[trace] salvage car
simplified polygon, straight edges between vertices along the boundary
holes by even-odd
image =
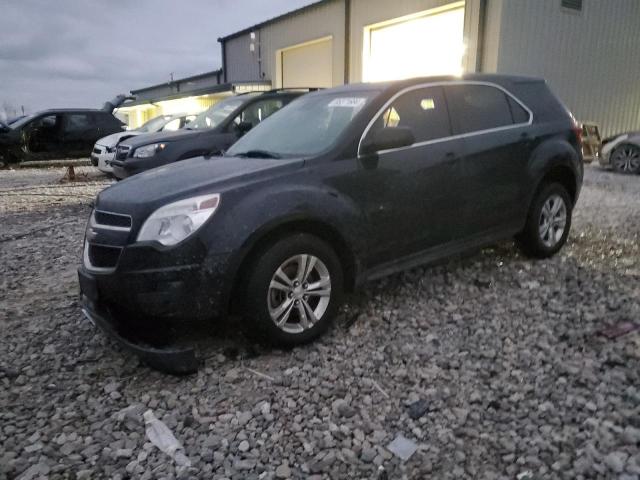
[[[115,154],[118,143],[129,138],[140,135],[165,131],[175,131],[182,128],[197,116],[193,114],[175,114],[171,115],[161,115],[152,119],[135,129],[125,131],[112,134],[102,138],[97,141],[91,154],[91,163],[104,173],[112,174],[113,168],[110,162],[115,158]]]
[[[630,132],[606,138],[602,142],[602,146],[600,158],[600,165],[607,167],[611,167],[615,172],[630,174],[636,174],[640,173],[640,131],[635,132]]]
[[[473,74],[461,77],[431,77],[376,84],[353,84],[303,96],[265,121],[234,144],[223,156],[197,158],[149,171],[100,192],[86,229],[83,262],[78,272],[84,312],[93,322],[159,369],[184,371],[195,367],[192,349],[162,349],[165,339],[153,348],[139,343],[144,333],[179,332],[186,319],[211,319],[237,312],[243,319],[240,325],[255,338],[288,348],[313,340],[326,330],[338,311],[344,293],[374,279],[513,237],[524,253],[534,258],[547,258],[559,251],[566,241],[583,177],[579,126],[543,80],[526,77]]]
[[[0,127],[0,160],[8,164],[17,163],[22,161],[88,157],[96,140],[106,135],[122,131],[125,125],[107,111],[91,109],[58,109],[56,110],[46,110],[23,118],[9,125],[2,123]]]
[[[115,177],[121,179],[157,167],[196,156],[219,153],[230,147],[235,141],[262,121],[305,92],[302,91],[273,90],[266,92],[253,92],[239,95],[222,100],[198,116],[183,129],[176,132],[162,132],[122,141],[117,147],[115,159],[111,161]]]

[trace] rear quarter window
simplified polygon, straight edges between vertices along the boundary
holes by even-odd
[[[510,106],[507,95],[500,89],[485,85],[452,85],[445,88],[455,134],[462,134],[508,126],[514,123]]]

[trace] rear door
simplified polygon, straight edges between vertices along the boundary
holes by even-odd
[[[88,112],[72,112],[64,114],[63,131],[62,141],[65,156],[72,157],[78,157],[89,156],[94,144],[97,139],[97,127],[92,114]]]
[[[492,84],[450,84],[445,89],[450,110],[454,134],[461,136],[463,143],[463,155],[460,167],[460,177],[456,180],[461,186],[459,202],[465,217],[456,235],[467,237],[511,228],[521,222],[521,205],[526,193],[526,167],[532,147],[529,131],[530,112],[507,92]]]
[[[379,152],[375,158],[361,158],[361,197],[372,227],[373,244],[371,264],[381,263],[448,242],[457,223],[456,204],[456,194],[458,187],[456,171],[462,147],[459,139],[453,138],[447,105],[442,86],[414,88],[400,95],[382,112],[364,138],[363,143],[379,128],[408,127],[413,131],[415,142],[412,146]]]

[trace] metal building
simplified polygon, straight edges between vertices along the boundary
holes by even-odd
[[[248,81],[228,83],[223,81],[222,70],[208,72],[130,91],[135,101],[128,102],[116,109],[115,114],[131,128],[136,128],[156,116],[182,113],[191,114],[197,114],[226,97],[233,94],[256,90],[267,90],[271,88],[270,82],[256,81]]]
[[[221,38],[224,82],[266,81],[274,87],[327,87],[362,81],[375,81],[433,74],[459,74],[463,72],[495,72],[543,76],[579,120],[598,122],[605,135],[625,130],[640,129],[640,26],[640,0],[629,0],[324,0]]]

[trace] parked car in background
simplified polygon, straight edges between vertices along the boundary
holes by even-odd
[[[219,102],[200,114],[183,129],[175,132],[162,132],[124,140],[118,145],[115,158],[112,162],[114,175],[120,179],[157,167],[196,156],[214,154],[229,148],[235,141],[266,118],[305,92],[301,91],[276,90],[265,92],[252,92],[231,97]]]
[[[602,142],[598,124],[591,122],[582,122],[582,147],[583,161],[586,163],[590,163],[597,159],[599,159],[601,154]]]
[[[125,125],[110,113],[102,110],[86,109],[59,109],[39,112],[25,117],[9,125],[5,124],[0,124],[0,160],[9,164],[24,161],[35,160],[89,157],[91,150],[97,139],[109,134],[122,131]]]
[[[194,114],[175,114],[173,115],[161,115],[152,119],[135,129],[115,133],[99,139],[94,146],[91,156],[92,164],[105,173],[112,173],[113,169],[110,163],[114,158],[116,149],[118,143],[128,138],[144,134],[165,131],[175,131],[182,128],[197,116]]]
[[[640,131],[621,134],[606,138],[602,142],[602,149],[600,159],[600,164],[606,167],[610,167],[615,171],[622,173],[632,174],[636,174],[640,173]]]
[[[436,77],[375,84],[356,84],[305,95],[248,133],[218,158],[196,158],[142,174],[100,192],[88,224],[79,276],[85,313],[97,324],[153,363],[160,359],[166,369],[173,354],[144,347],[130,340],[129,333],[159,331],[158,321],[175,322],[183,318],[217,318],[233,311],[243,314],[245,329],[257,338],[288,347],[310,341],[324,332],[337,312],[344,292],[364,282],[514,236],[525,254],[542,259],[556,253],[566,242],[583,177],[579,127],[542,79],[476,74],[460,77]]]

